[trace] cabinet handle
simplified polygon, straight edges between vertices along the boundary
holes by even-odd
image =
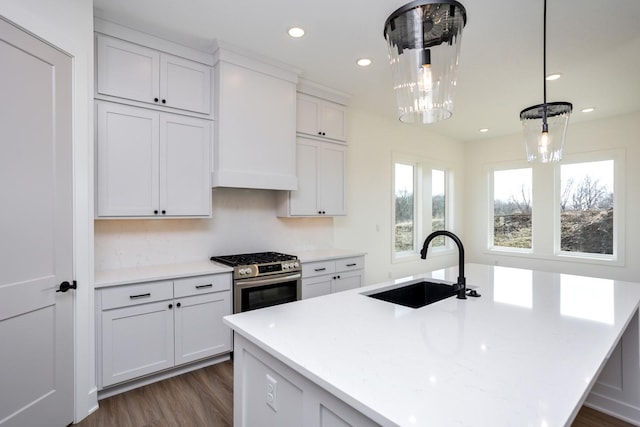
[[[214,285],[210,284],[206,284],[204,285],[196,285],[195,288],[197,289],[210,288]]]
[[[149,297],[152,295],[149,293],[144,293],[146,294],[130,295],[130,299],[136,299]]]
[[[154,210],[154,214],[158,215],[156,214],[158,214],[158,210]]]
[[[163,215],[166,214],[166,210],[162,210],[161,212]]]
[[[338,275],[337,278],[338,279],[340,279],[342,277]]]
[[[158,97],[154,98],[154,102],[158,102],[160,100],[157,98]]]
[[[178,308],[181,307],[181,303],[179,301],[176,305]]]
[[[349,263],[351,264],[346,264],[347,267],[352,267],[357,265],[357,263]]]
[[[327,134],[324,132],[322,132],[322,136],[325,136]]]
[[[322,135],[322,132],[320,131],[318,131],[318,135]]]
[[[173,304],[169,304],[168,307],[170,309],[174,308],[173,307]]]
[[[327,270],[325,269],[327,268],[317,268],[313,270],[317,272],[323,271]]]
[[[326,214],[326,211],[322,211],[322,214]]]
[[[161,104],[166,104],[166,100],[164,99],[163,98],[161,102],[163,103]]]

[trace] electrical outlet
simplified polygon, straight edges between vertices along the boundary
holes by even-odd
[[[272,377],[268,374],[266,374],[266,401],[267,405],[271,407],[275,411],[277,411],[277,380]]]

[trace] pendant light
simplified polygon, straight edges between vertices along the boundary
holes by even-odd
[[[418,0],[404,5],[390,15],[384,24],[384,36],[387,42],[398,109],[399,118],[402,122],[428,124],[451,117],[453,110],[453,96],[456,80],[462,31],[467,21],[465,6],[454,0]]]
[[[551,162],[557,162],[561,160],[569,118],[572,111],[572,104],[568,102],[547,102],[546,73],[546,37],[547,1],[544,0],[543,37],[543,104],[536,105],[525,109],[520,112],[520,118],[522,122],[525,139],[525,144],[528,161]]]

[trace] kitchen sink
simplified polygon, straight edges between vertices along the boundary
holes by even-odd
[[[369,297],[413,308],[419,308],[439,301],[448,298],[457,294],[452,285],[443,283],[424,281],[414,283],[391,289],[367,295]]]

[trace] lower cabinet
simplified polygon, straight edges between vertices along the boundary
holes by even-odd
[[[98,380],[99,389],[171,368],[231,351],[232,342],[230,329],[223,324],[222,317],[231,313],[231,274],[226,273],[171,280],[141,283],[103,288],[98,291],[96,300],[98,313],[97,338],[100,359]]]
[[[309,298],[361,287],[364,281],[364,256],[353,257],[302,263],[302,299]]]
[[[234,342],[234,426],[241,427],[267,426],[290,427],[359,427],[380,426],[376,422],[275,358],[237,333]]]

